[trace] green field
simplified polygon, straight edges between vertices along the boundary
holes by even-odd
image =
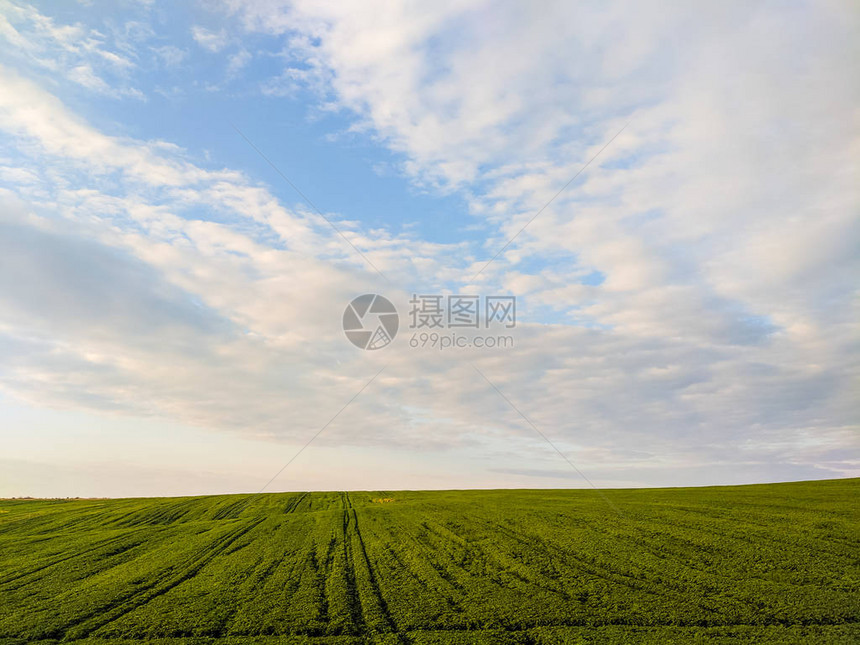
[[[0,644],[48,641],[196,643],[456,643],[771,642],[860,643],[860,556],[859,479],[755,486],[605,491],[612,505],[594,490],[301,493],[114,500],[0,500]]]

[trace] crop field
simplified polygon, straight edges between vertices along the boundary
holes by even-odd
[[[0,500],[0,644],[64,641],[99,644],[149,641],[166,645],[253,643],[680,643],[701,642],[860,643],[860,479],[732,487],[596,491],[583,490],[303,493],[113,500]]]

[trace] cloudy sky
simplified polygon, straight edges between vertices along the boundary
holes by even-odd
[[[260,1],[28,3],[0,0],[0,495],[115,496],[258,491],[323,428],[266,490],[702,485],[860,476],[858,452],[860,207],[860,13],[854,2],[517,2],[349,3]],[[408,310],[411,294],[514,295],[518,303],[513,348],[411,348]],[[375,352],[355,348],[344,336],[341,317],[349,300],[362,293],[384,293],[401,311],[400,332],[392,344]]]

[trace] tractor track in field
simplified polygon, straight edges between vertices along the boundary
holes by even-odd
[[[377,578],[367,553],[366,547],[360,530],[358,516],[347,494],[346,500],[349,508],[348,510],[352,513],[354,530],[360,547],[360,552],[362,561],[367,570],[370,586],[382,614],[384,622],[388,631],[397,635],[398,641],[407,645],[411,642],[404,634],[399,631],[396,623],[390,612],[388,605],[381,592]]]
[[[304,568],[299,567],[305,562],[298,558],[291,558],[291,566],[287,578],[287,585],[284,590],[284,595],[291,597],[297,592],[301,585],[301,581]],[[254,576],[254,585],[261,588],[265,583],[283,563],[283,559],[275,558],[258,576]],[[227,612],[221,621],[220,633],[216,637],[223,637],[232,633],[231,626],[239,610],[238,604],[234,604]],[[303,493],[293,498],[285,510],[283,514],[293,514],[298,506],[309,493]],[[223,555],[230,555],[250,545],[254,542],[246,542],[238,546],[229,546],[223,551]],[[251,503],[249,498],[241,506],[231,505],[228,510],[233,513],[238,509],[244,510]],[[252,530],[270,518],[264,514],[246,533]],[[228,519],[239,519],[225,516],[222,509],[222,513],[216,514],[215,519],[219,520]],[[281,527],[280,520],[275,530]],[[310,547],[313,549],[313,542]]]
[[[569,568],[574,568],[604,580],[625,586],[631,589],[662,596],[670,596],[684,593],[687,589],[680,585],[666,585],[667,593],[659,593],[646,589],[643,581],[625,573],[621,570],[614,569],[596,559],[589,560],[577,555],[575,551],[562,548],[558,545],[548,544],[538,536],[532,536],[517,531],[500,523],[483,520],[482,523],[490,529],[497,531],[521,546],[539,550],[552,560],[562,562]],[[553,591],[571,599],[570,594],[563,590],[552,589],[533,581],[523,580],[547,591]],[[624,536],[623,540],[635,543],[633,539]]]
[[[561,596],[566,602],[574,599],[559,581],[532,569],[515,557],[513,553],[496,550],[491,552],[487,552],[488,558],[497,560],[500,568],[521,581],[524,585],[537,588],[556,596]],[[483,523],[491,529],[504,534],[508,539],[525,548],[536,549],[545,555],[552,561],[556,561],[559,556],[550,551],[539,536],[531,536],[517,531],[499,522],[492,522],[484,520]]]
[[[262,518],[243,526],[217,539],[214,544],[195,560],[176,574],[168,575],[167,579],[161,579],[118,599],[118,603],[108,608],[100,607],[80,617],[61,628],[59,639],[78,639],[87,637],[103,627],[169,591],[195,576],[211,561],[226,550],[237,540],[261,524],[267,518]]]
[[[273,559],[260,572],[258,566],[253,575],[247,579],[252,582],[250,591],[260,600],[266,599],[266,607],[256,614],[267,617],[281,606],[286,605],[300,587],[304,568],[311,560],[310,554],[305,558],[297,556],[305,551],[306,545],[301,545],[292,551],[278,555],[273,555]],[[224,622],[224,633],[231,636],[268,636],[274,634],[271,627],[264,626],[259,629],[253,629],[246,627],[235,627],[235,619],[237,611],[231,611],[228,620]],[[270,584],[270,580],[283,568],[283,573],[280,581],[274,583],[277,587],[267,592],[265,587]],[[268,539],[276,542],[279,538],[277,529]],[[266,552],[260,556],[261,564],[265,562]]]
[[[631,590],[659,598],[676,598],[683,599],[684,590],[664,587],[658,590],[649,587],[645,582],[621,570],[611,568],[607,563],[577,555],[575,551],[564,549],[558,545],[546,550],[547,555],[563,562],[568,569],[576,569],[593,578],[602,580],[611,584],[623,586]],[[493,555],[481,549],[479,545],[466,543],[458,536],[454,540],[446,534],[452,532],[446,527],[434,527],[424,522],[423,526],[428,530],[428,534],[434,536],[439,540],[453,544],[467,553],[480,554],[483,561],[491,562],[495,559]],[[536,546],[533,542],[529,542],[526,537],[501,524],[492,522],[482,518],[474,517],[470,520],[500,532],[508,538],[524,545]],[[478,575],[466,565],[459,566],[468,576],[486,578],[485,574]],[[494,580],[495,584],[502,586],[502,581]],[[497,569],[505,572],[505,568]],[[432,545],[426,545],[432,549]]]
[[[346,493],[341,493],[342,505],[342,530],[343,552],[345,565],[346,593],[347,600],[351,623],[359,633],[367,633],[367,626],[364,619],[363,609],[357,586],[355,564],[349,533],[350,516]]]
[[[437,551],[426,544],[413,534],[407,534],[411,544],[423,555],[424,561],[440,580],[450,586],[451,590],[461,595],[465,593],[463,585],[442,565],[436,561]],[[423,588],[429,589],[433,586],[433,593],[444,600],[448,607],[456,613],[463,613],[463,608],[461,604],[452,593],[443,593],[437,581],[433,579],[431,575],[426,575],[427,580],[422,579],[422,573],[419,568],[414,572],[409,564],[403,563],[404,569],[408,571],[412,577],[416,579]],[[390,555],[398,562],[402,562],[395,550],[389,550]],[[407,528],[397,524],[403,534],[408,533]]]
[[[265,565],[263,569],[259,571],[259,566],[255,567],[255,573],[248,579],[252,580],[253,588],[263,591],[268,582],[285,563],[290,566],[286,573],[284,587],[278,591],[287,597],[291,597],[301,585],[302,565],[307,561],[300,558],[280,556],[273,554],[271,562]],[[307,497],[308,493],[301,493],[291,498],[283,510],[281,515],[289,515],[295,512],[301,501]],[[276,516],[279,522],[273,527],[271,540],[276,540],[279,531],[283,526],[281,518]],[[232,610],[224,624],[229,625],[236,615],[236,610]],[[260,565],[265,562],[266,554],[262,553],[260,557]],[[264,515],[260,521],[272,518]],[[246,500],[250,506],[251,499]],[[301,547],[297,552],[302,551]]]
[[[426,521],[421,524],[427,531],[427,537],[432,536],[446,544],[452,545],[455,550],[461,552],[467,560],[456,565],[465,575],[473,578],[477,575],[467,563],[474,561],[482,562],[492,566],[493,572],[489,578],[497,587],[505,587],[509,585],[501,576],[506,575],[518,581],[524,593],[537,589],[568,601],[573,599],[561,583],[538,572],[530,570],[511,553],[501,550],[486,550],[483,545],[486,538],[472,541],[464,540],[452,530],[445,526],[433,526]],[[499,523],[494,523],[482,518],[472,517],[470,521],[486,525],[490,531],[497,531],[515,543],[534,548],[535,541]],[[435,561],[433,554],[439,552],[429,544],[424,544],[425,540],[418,539],[418,543],[424,551],[429,551],[428,560],[441,576],[461,593],[465,592],[466,586],[459,582],[440,564]],[[548,557],[557,560],[557,556],[553,558],[548,552],[544,551]],[[479,577],[487,578],[487,574],[483,574]]]
[[[265,553],[260,558],[253,574],[248,577],[254,588],[262,589],[284,562],[284,558],[274,557],[262,570],[258,570],[265,560]],[[249,498],[223,506],[212,516],[214,520],[239,519],[241,512],[250,507],[253,500]],[[285,596],[291,597],[300,586],[302,561],[290,557],[290,569],[286,576],[287,580],[283,592]],[[233,633],[230,628],[238,611],[237,606],[230,609],[221,621],[220,637]],[[292,514],[308,493],[302,493],[292,498],[288,503],[283,513]],[[226,546],[222,553],[227,556],[245,548],[251,546],[252,542],[247,542],[237,545],[235,540],[231,545]],[[263,514],[249,530],[255,528],[271,517]],[[275,528],[275,532],[281,527],[279,523]]]
[[[214,520],[235,519],[239,519],[241,512],[249,506],[252,500],[248,499],[241,499],[234,502],[226,504],[217,510],[212,517]]]
[[[284,510],[284,514],[290,514],[295,513],[298,507],[305,498],[307,498],[308,494],[307,492],[300,494],[296,497],[290,500]]]
[[[330,604],[329,597],[329,578],[337,546],[337,536],[335,532],[332,532],[329,537],[324,560],[323,559],[322,567],[318,572],[321,583],[321,606],[320,611],[322,616],[325,616],[325,622],[328,623],[329,619]]]
[[[122,535],[106,539],[89,548],[76,552],[71,555],[63,557],[57,559],[30,569],[24,572],[17,573],[0,580],[0,587],[6,587],[8,584],[44,571],[50,568],[71,560],[85,556],[104,548],[112,544],[129,538],[131,534],[126,533]],[[31,583],[27,582],[14,587],[7,587],[8,590],[14,590]],[[147,540],[143,540],[122,551],[133,549]]]
[[[705,517],[715,520],[706,524],[698,524],[688,519],[672,518],[672,530],[682,529],[698,536],[708,537],[716,535],[743,544],[748,544],[765,539],[772,543],[778,543],[791,548],[798,546],[796,541],[777,532],[773,532],[771,526],[752,521],[748,518],[734,519],[734,526],[727,529],[726,525],[730,518],[699,513]],[[847,541],[817,537],[815,541],[816,552],[823,552],[828,555],[838,557],[843,554],[844,550],[833,547],[849,547],[854,546]],[[688,538],[673,534],[673,538],[701,549],[701,544],[697,544]]]
[[[323,567],[327,567],[327,557],[321,565],[316,553],[316,544],[312,542],[309,552],[308,560],[315,580],[319,598],[316,604],[320,622],[327,625],[329,619],[328,614],[328,602],[326,594],[326,586],[327,570]]]

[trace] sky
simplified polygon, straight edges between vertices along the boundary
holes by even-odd
[[[860,476],[860,350],[860,11],[854,2],[433,2],[304,2],[225,0],[210,2],[0,2],[0,496],[150,496],[290,490],[621,487],[715,485]],[[515,327],[413,328],[410,301],[419,296],[516,298]],[[361,350],[343,334],[344,309],[360,294],[383,294],[399,311],[399,333],[385,348]],[[458,331],[465,347],[439,346]],[[496,347],[475,347],[478,336],[495,338]]]

